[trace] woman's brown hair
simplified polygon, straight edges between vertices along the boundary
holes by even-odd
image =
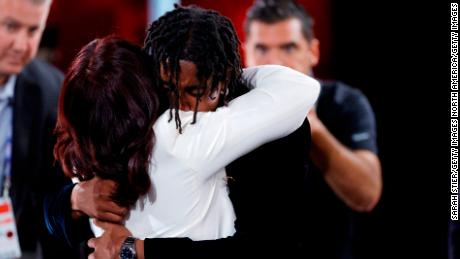
[[[159,103],[156,91],[156,83],[152,61],[139,47],[119,38],[111,36],[95,40],[82,48],[71,65],[64,82],[59,99],[58,118],[55,130],[57,137],[57,142],[54,148],[55,159],[59,161],[66,175],[77,178],[81,181],[88,180],[96,176],[106,179],[115,180],[118,184],[118,189],[113,198],[121,205],[132,205],[140,195],[145,194],[151,186],[150,178],[148,173],[150,156],[155,140],[154,136],[153,125],[158,115]]]

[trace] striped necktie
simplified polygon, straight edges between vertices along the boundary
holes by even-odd
[[[4,190],[5,180],[10,177],[11,172],[12,150],[12,103],[12,98],[0,100],[0,196],[2,196]]]

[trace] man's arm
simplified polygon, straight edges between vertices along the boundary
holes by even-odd
[[[202,120],[206,122],[206,126],[189,129],[183,132],[182,138],[176,140],[176,145],[185,145],[198,134],[208,136],[195,142],[191,149],[178,149],[175,153],[175,157],[183,161],[204,178],[214,174],[226,165],[243,155],[268,142],[285,136],[293,132],[301,126],[308,112],[313,106],[319,95],[320,86],[317,81],[295,70],[286,67],[273,65],[267,65],[244,69],[243,78],[255,88],[245,94],[234,99],[226,106],[218,108],[215,112],[205,114]]]
[[[271,255],[282,252],[284,255],[295,254],[295,247],[284,246],[278,242],[270,242],[274,240],[264,239],[263,237],[255,238],[251,238],[236,234],[235,236],[214,240],[194,241],[188,238],[148,238],[144,240],[137,239],[135,243],[137,259],[151,258],[160,259],[198,258],[203,259],[212,259],[217,258],[224,259],[249,257],[252,258],[267,258]],[[123,241],[131,234],[124,226],[105,222],[96,221],[95,224],[104,229],[104,234],[97,238],[93,238],[88,241],[88,246],[94,248],[94,252],[89,255],[89,259],[95,259],[118,258]]]
[[[45,207],[45,221],[49,232],[58,237],[65,239],[69,245],[75,246],[93,236],[89,224],[89,217],[116,223],[121,223],[129,209],[120,206],[111,200],[112,195],[116,188],[115,182],[95,177],[93,179],[75,184],[67,185],[54,195],[49,195],[46,200]]]
[[[311,124],[312,140],[312,147],[311,154],[314,164],[321,170],[326,181],[342,201],[355,211],[371,211],[376,205],[380,198],[382,187],[381,169],[380,162],[375,153],[357,144],[357,148],[351,149],[340,142],[327,128],[317,116],[314,109],[308,115]],[[369,141],[375,146],[375,133],[374,116],[370,106],[364,96],[360,96],[361,100],[347,103],[347,111],[340,115],[344,118],[341,122],[350,124],[351,131],[350,135],[356,132],[364,132],[369,135]],[[371,123],[362,123],[362,121],[368,121]]]
[[[111,203],[110,197],[114,187],[111,180],[92,179],[88,181],[66,186],[57,194],[48,197],[45,206],[45,217],[47,228],[53,235],[66,240],[69,245],[75,247],[93,236],[90,228],[88,214],[92,217],[110,219],[124,218],[127,210]],[[242,236],[236,236],[217,240],[193,241],[188,238],[155,238],[143,240],[137,240],[136,245],[139,258],[143,258],[142,256],[145,250],[145,258],[182,258],[186,256],[190,258],[215,258],[217,254],[223,253],[219,258],[234,258],[243,254],[247,247],[253,250],[258,249],[257,242],[251,242],[251,246],[247,245],[248,241]],[[105,228],[104,234],[98,238],[90,239],[88,245],[97,249],[89,258],[117,258],[122,241],[131,233],[122,225],[99,221],[99,225]]]
[[[56,237],[66,241],[69,246],[76,247],[82,242],[93,236],[89,224],[89,219],[87,216],[78,213],[78,217],[71,209],[71,194],[75,184],[69,184],[56,193],[48,196],[45,200],[44,211],[45,223],[49,233]]]

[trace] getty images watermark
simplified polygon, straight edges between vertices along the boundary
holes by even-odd
[[[451,183],[450,187],[451,191],[451,220],[458,220],[458,189],[459,185],[458,178],[458,138],[458,89],[458,3],[451,3],[451,21],[450,25],[451,41],[451,112],[451,142],[450,146],[451,152]]]

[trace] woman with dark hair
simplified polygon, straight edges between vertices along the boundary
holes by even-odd
[[[115,180],[118,184],[117,191],[113,198],[120,204],[127,206],[133,205],[139,196],[145,194],[152,185],[148,174],[149,160],[154,143],[154,137],[153,126],[159,112],[159,104],[151,59],[138,47],[124,40],[114,37],[108,37],[92,41],[81,50],[73,62],[65,79],[59,99],[57,124],[55,130],[57,141],[54,150],[55,159],[59,161],[66,175],[78,178],[81,182],[96,177]]]

